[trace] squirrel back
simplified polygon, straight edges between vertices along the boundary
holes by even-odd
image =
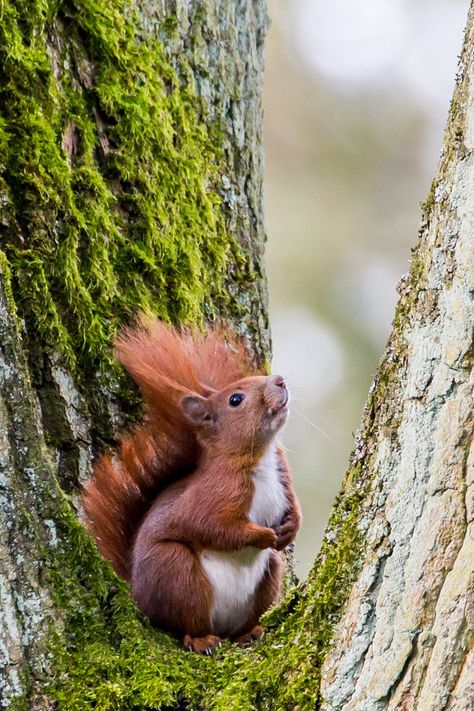
[[[181,399],[188,394],[197,394],[205,397],[241,378],[257,374],[257,369],[252,365],[242,342],[220,329],[210,330],[207,335],[191,329],[175,329],[154,318],[142,317],[138,325],[124,330],[116,341],[115,348],[118,359],[140,387],[146,407],[144,423],[122,438],[116,455],[103,455],[95,465],[92,479],[85,486],[83,501],[86,517],[86,525],[96,540],[100,551],[112,564],[116,572],[128,581],[130,577],[130,555],[136,533],[144,516],[159,493],[176,480],[192,472],[198,465],[201,454],[201,446],[191,425],[180,406]]]

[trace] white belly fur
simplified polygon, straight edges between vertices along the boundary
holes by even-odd
[[[244,624],[251,611],[256,590],[266,571],[271,553],[270,549],[261,550],[248,546],[239,551],[229,551],[203,550],[200,555],[201,563],[213,590],[213,604],[211,612],[211,624],[213,632],[222,636],[234,634]],[[254,494],[248,517],[251,521],[264,526],[273,526],[279,523],[285,511],[286,505],[285,493],[278,474],[276,449],[273,445],[253,472]]]

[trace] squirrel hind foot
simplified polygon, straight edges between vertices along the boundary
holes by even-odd
[[[240,646],[245,646],[254,642],[262,637],[264,632],[262,626],[257,624],[249,631],[237,637],[234,641]]]
[[[203,637],[191,637],[188,633],[183,640],[183,644],[189,651],[193,651],[202,654],[211,655],[215,649],[219,648],[222,644],[221,640],[218,636],[209,634]]]

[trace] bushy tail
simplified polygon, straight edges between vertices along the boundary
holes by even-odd
[[[123,332],[116,342],[116,351],[118,358],[141,388],[147,409],[146,423],[122,439],[118,452],[115,456],[104,455],[95,466],[92,480],[86,485],[83,500],[88,528],[94,536],[102,554],[110,560],[117,573],[126,579],[130,577],[130,555],[136,532],[144,515],[156,496],[173,481],[189,473],[196,467],[200,454],[200,449],[194,433],[181,411],[180,402],[184,395],[193,392],[205,397],[238,379],[257,372],[250,362],[242,344],[221,330],[214,330],[205,335],[189,330],[177,330],[155,319],[142,317],[140,324]]]

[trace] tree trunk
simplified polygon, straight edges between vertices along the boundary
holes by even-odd
[[[149,627],[78,521],[74,507],[78,485],[90,474],[91,456],[138,413],[136,393],[110,357],[110,343],[116,328],[142,308],[177,323],[224,317],[245,334],[257,360],[269,355],[263,261],[261,122],[260,97],[265,10],[263,0],[181,2],[6,0],[1,5],[0,225],[2,232],[0,259],[0,688],[3,706],[15,708],[116,709],[204,708],[227,709],[465,709],[472,708],[474,669],[473,399],[473,103],[472,99],[474,12],[470,13],[464,51],[439,171],[424,210],[423,226],[409,275],[402,280],[393,331],[371,391],[350,468],[330,519],[322,549],[306,584],[289,592],[282,604],[266,615],[267,637],[253,649],[244,651],[227,644],[213,660],[184,652],[177,641]]]
[[[410,273],[399,281],[400,298],[389,342],[370,395],[362,431],[357,439],[353,463],[361,474],[346,483],[353,490],[370,476],[370,488],[362,503],[358,526],[363,543],[358,574],[323,665],[321,691],[325,710],[419,709],[423,711],[466,711],[474,707],[474,206],[474,16],[472,5],[439,168],[423,211],[419,242],[414,250]]]

